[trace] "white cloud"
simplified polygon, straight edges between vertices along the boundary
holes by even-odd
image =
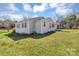
[[[55,14],[61,15],[65,15],[71,11],[72,11],[72,9],[66,8],[58,7],[55,12],[57,13]]]
[[[31,5],[27,4],[23,4],[23,7],[25,11],[32,11],[32,9]]]
[[[11,16],[13,18],[21,18],[23,16],[16,14],[9,14],[9,16]]]
[[[14,14],[10,14],[6,15],[9,16],[11,20],[15,20],[14,19],[18,21],[22,20],[23,16],[24,15]]]
[[[39,5],[35,5],[33,8],[33,11],[36,12],[41,12],[46,10],[47,8],[48,10],[48,4],[43,4]]]
[[[67,5],[69,4],[66,5],[65,3],[51,3],[50,2],[49,7],[54,8],[63,7],[61,8],[68,7],[70,7],[68,6],[72,4]]]
[[[72,9],[71,7],[75,4],[69,4],[59,3],[57,4],[49,4],[49,6],[53,9],[55,9],[55,13],[61,16],[64,15],[65,15],[73,10]]]
[[[34,15],[31,17],[38,17],[38,15]]]
[[[10,9],[12,11],[18,11],[19,9],[14,5],[16,4],[9,4],[8,9]]]
[[[60,5],[57,3],[51,3],[50,2],[49,7],[54,8],[56,8]]]
[[[0,18],[3,18],[3,20],[7,19],[14,20],[14,19],[18,21],[24,20],[23,19],[23,15],[17,14],[0,14]],[[4,17],[5,17],[5,18],[4,19]]]

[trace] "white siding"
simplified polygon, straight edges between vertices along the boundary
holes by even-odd
[[[44,34],[42,33],[47,33],[49,30],[49,25],[47,21],[43,20],[40,22],[42,23],[41,27],[42,25],[41,33]],[[44,27],[44,23],[45,21],[45,25]]]
[[[41,20],[37,20],[35,23],[35,29],[36,33],[42,34],[41,33]]]
[[[22,22],[16,23],[15,28],[16,32],[19,33],[30,34],[35,32],[39,34],[43,34],[51,31],[55,31],[57,28],[56,22],[55,24],[52,20],[48,19],[48,20],[43,19],[39,20],[38,19],[36,20],[23,20]],[[25,24],[25,21],[27,25],[25,29],[25,26],[23,29],[22,24],[22,23]],[[17,28],[17,25],[20,24],[20,28]],[[54,24],[54,27],[52,27],[52,24]],[[45,25],[44,27],[44,23],[45,21]],[[50,29],[50,25],[51,23],[51,27]]]
[[[41,28],[42,26],[41,31],[42,34],[45,33],[52,31],[55,31],[57,26],[56,25],[54,22],[54,27],[52,27],[53,22],[50,20],[43,20],[41,21],[42,25]],[[44,23],[45,21],[45,25],[44,27]],[[50,25],[50,24],[51,24],[52,25]],[[51,29],[50,27],[51,26]]]
[[[22,27],[22,23],[24,24],[24,22],[19,23],[16,24],[15,29],[17,33],[25,33],[29,34],[29,22],[27,20],[26,24],[27,22],[27,27],[25,28]],[[17,28],[17,25],[20,24],[20,28]]]
[[[29,34],[33,33],[33,20],[29,21],[29,25],[28,23],[29,29]]]

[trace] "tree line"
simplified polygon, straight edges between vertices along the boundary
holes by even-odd
[[[79,28],[79,15],[75,13],[70,13],[68,14],[61,19],[57,21],[59,23],[58,28],[69,29],[75,29]]]
[[[4,20],[0,20],[0,29],[7,29],[9,32],[9,29],[11,29],[15,27],[15,21],[11,21],[10,19],[6,19]]]

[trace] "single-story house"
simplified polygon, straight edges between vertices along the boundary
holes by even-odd
[[[36,17],[32,18],[23,18],[25,19],[21,21],[16,23],[15,26],[15,31],[18,33],[29,34],[34,33],[43,34],[51,31],[55,31],[57,28],[57,26],[55,22],[50,18],[39,17]]]
[[[2,24],[0,22],[0,29],[5,29],[6,27]]]

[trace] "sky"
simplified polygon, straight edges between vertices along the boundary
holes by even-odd
[[[77,3],[0,3],[0,17],[4,16],[11,19],[15,19],[14,18],[18,20],[21,20],[23,16],[36,17],[42,16],[45,17],[51,17],[53,19],[57,20],[59,16],[60,17],[66,15],[74,10],[78,12],[79,12],[79,4]]]

